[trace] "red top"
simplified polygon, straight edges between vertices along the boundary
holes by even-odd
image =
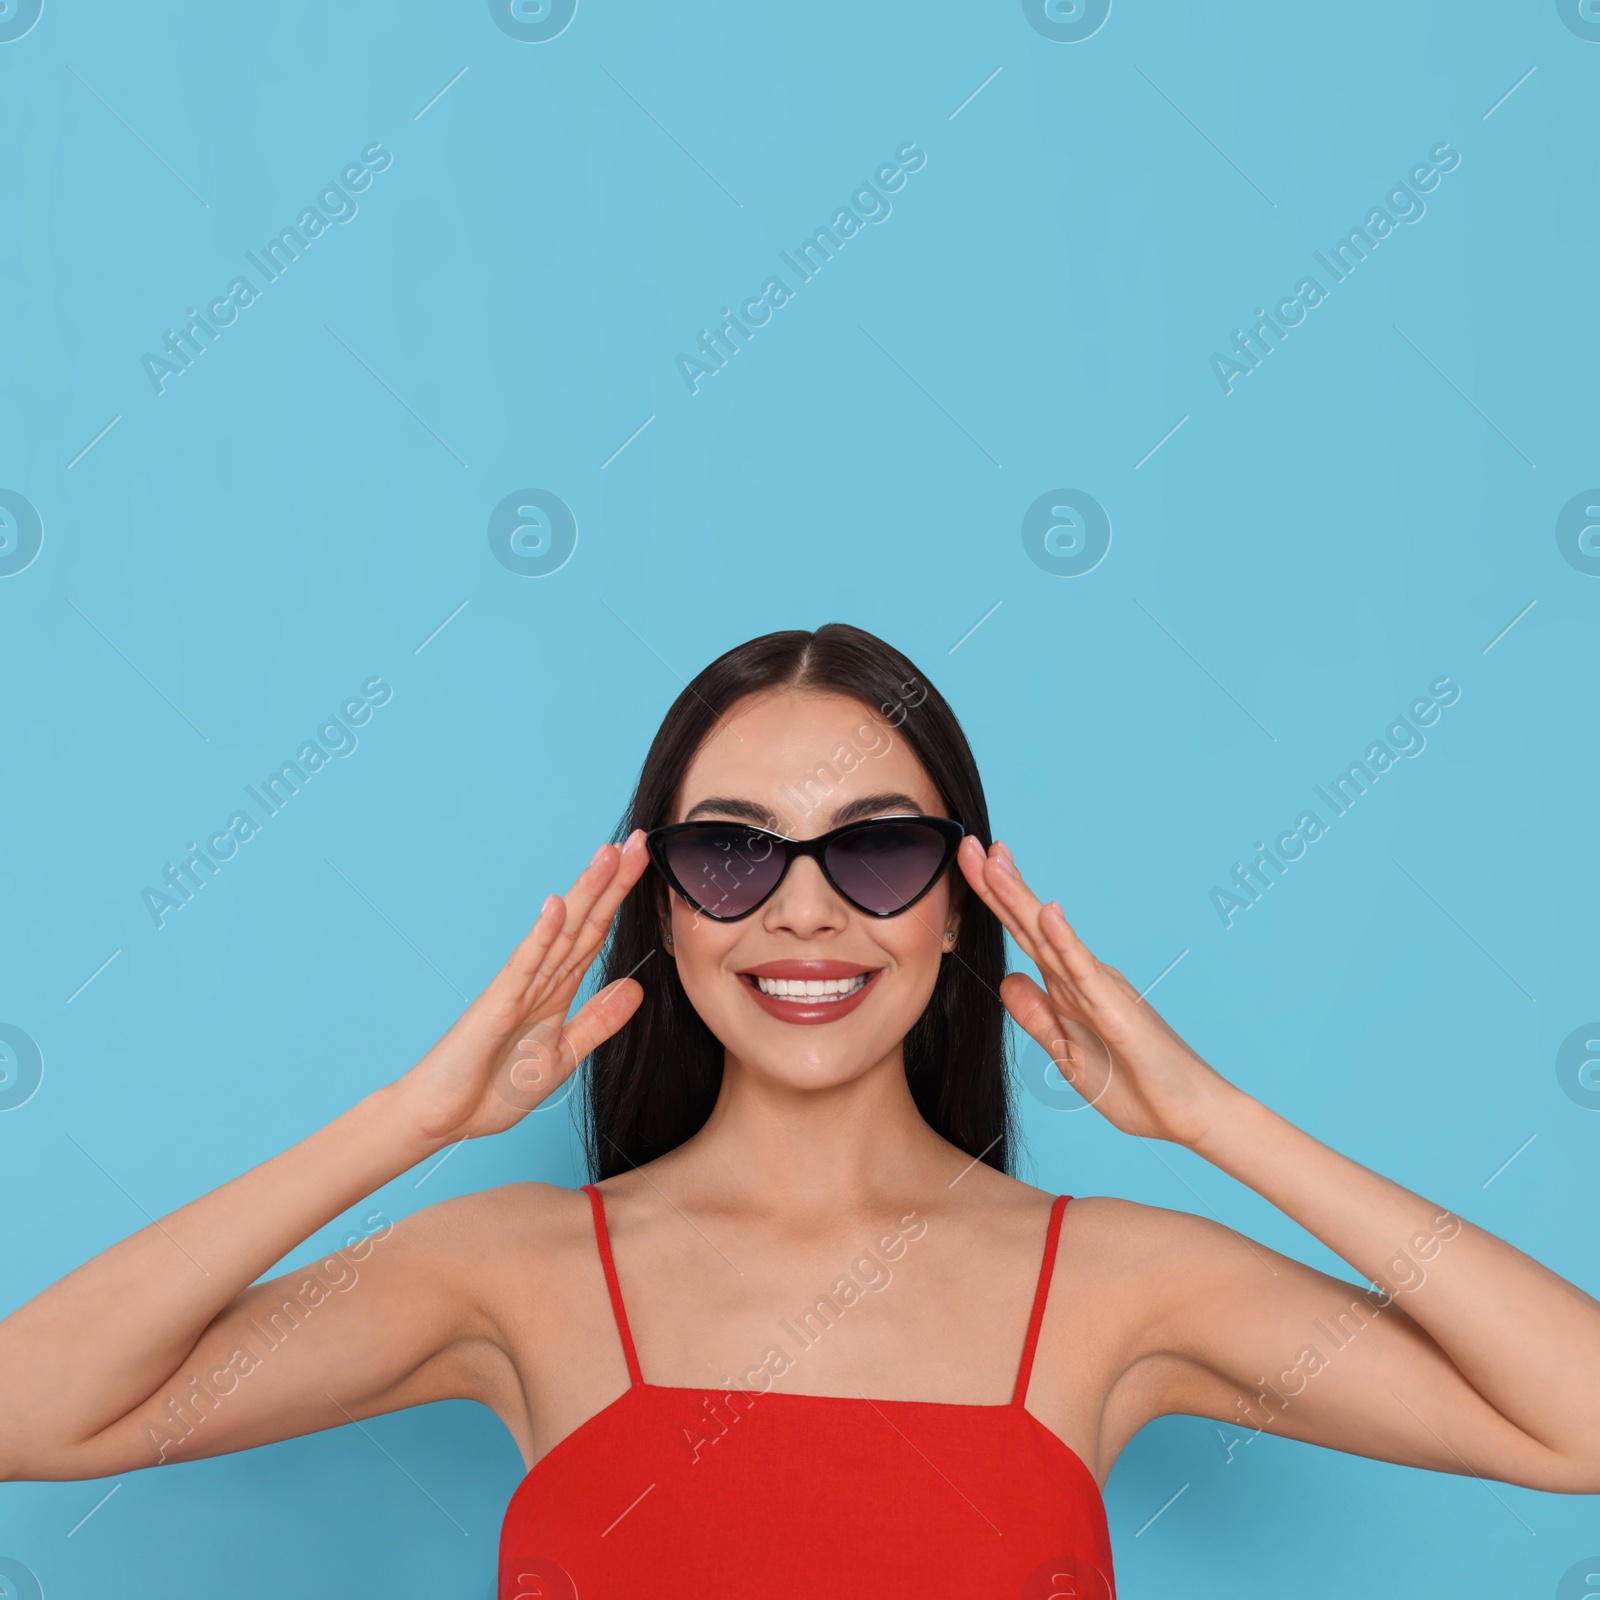
[[[1083,1461],[1023,1405],[1068,1195],[1055,1197],[1039,1277],[1011,1402],[985,1405],[659,1386],[644,1381],[626,1317],[598,1189],[585,1184],[631,1386],[537,1461],[510,1500],[500,1539],[498,1600],[620,1600],[631,1597],[737,1600],[924,1600],[931,1595],[1037,1600],[1112,1600],[1114,1585],[1108,1530],[1100,1489]]]

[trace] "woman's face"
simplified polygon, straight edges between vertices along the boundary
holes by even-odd
[[[671,953],[691,1003],[728,1052],[731,1065],[797,1088],[822,1088],[851,1080],[889,1061],[899,1063],[901,1042],[931,997],[953,922],[950,875],[900,915],[879,919],[859,912],[832,889],[815,860],[797,859],[769,899],[741,921],[717,922],[698,914],[675,893],[670,895]],[[947,815],[944,802],[916,757],[886,720],[855,699],[835,693],[780,690],[747,697],[730,708],[696,754],[681,784],[672,821],[728,820],[751,823],[794,838],[809,838],[863,817],[915,814]],[[829,979],[847,983],[865,974],[860,995],[800,1002],[763,996],[759,980]]]

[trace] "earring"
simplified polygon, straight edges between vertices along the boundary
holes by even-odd
[[[664,936],[665,945],[669,950],[672,946],[673,942],[672,934],[668,931]]]

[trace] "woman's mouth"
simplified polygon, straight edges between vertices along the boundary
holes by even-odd
[[[807,1025],[839,1020],[859,1007],[882,969],[835,961],[792,960],[768,962],[738,974],[746,990],[765,1013],[785,1022]]]
[[[836,1000],[852,994],[864,985],[867,975],[862,973],[846,979],[793,979],[758,977],[752,978],[760,992],[766,995],[796,1001],[820,998]]]

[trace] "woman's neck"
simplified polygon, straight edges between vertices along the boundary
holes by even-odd
[[[754,1205],[788,1216],[870,1210],[947,1185],[967,1160],[925,1122],[907,1084],[901,1051],[898,1046],[890,1056],[846,1082],[813,1089],[775,1081],[726,1055],[719,1097],[704,1127],[669,1157],[678,1180],[699,1191],[713,1205],[721,1198],[744,1209]]]

